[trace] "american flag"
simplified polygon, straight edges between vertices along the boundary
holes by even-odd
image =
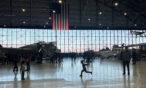
[[[52,18],[53,18],[52,21],[52,29],[55,30],[69,30],[69,4],[62,4],[61,7],[61,13],[53,13]]]

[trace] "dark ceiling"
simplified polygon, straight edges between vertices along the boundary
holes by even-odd
[[[126,28],[133,29],[145,29],[146,27],[146,1],[144,0],[64,0],[61,2],[65,3],[69,3],[70,7],[70,14],[69,18],[70,22],[69,21],[70,29],[75,29],[73,28],[82,29],[87,29],[106,28],[113,28],[128,29]],[[50,19],[49,18],[51,15],[51,11],[52,13],[51,7],[52,3],[58,3],[58,0],[1,0],[0,5],[0,27],[3,28],[3,27],[10,28],[51,28],[52,23]],[[113,5],[118,2],[118,6]],[[22,9],[26,11],[23,12]]]

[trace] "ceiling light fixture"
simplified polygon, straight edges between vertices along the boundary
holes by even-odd
[[[98,14],[101,15],[102,15],[102,14],[101,10]]]
[[[22,12],[26,12],[26,9],[24,8],[22,8]]]
[[[107,29],[109,29],[109,26],[107,26]]]
[[[53,9],[53,13],[56,13],[55,9],[54,11]]]
[[[99,26],[103,25],[101,24],[100,22]]]
[[[49,17],[49,21],[50,20],[53,18]]]
[[[61,4],[62,4],[62,0],[59,0],[58,3]]]
[[[23,21],[23,24],[26,24],[26,21]]]
[[[124,12],[124,16],[127,16],[127,12]]]
[[[5,27],[8,25],[4,24],[4,28]]]
[[[116,2],[115,1],[114,6],[118,6],[119,4],[120,3]]]
[[[46,22],[46,25],[48,25],[48,22]]]
[[[88,18],[89,23],[91,20],[91,18]]]

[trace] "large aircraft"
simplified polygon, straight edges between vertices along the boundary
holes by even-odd
[[[135,36],[136,34],[136,39],[138,35],[139,36],[142,37],[146,37],[145,32],[141,31],[134,31],[132,30],[130,31],[132,35],[134,34]]]
[[[32,50],[28,49],[14,48],[10,48],[2,47],[2,45],[0,45],[0,63],[4,64],[6,60],[6,58],[8,58],[9,57],[12,61],[13,57],[11,56],[16,55],[29,54],[33,53]]]
[[[44,58],[49,58],[49,59],[55,55],[55,53],[61,53],[60,49],[58,49],[55,42],[39,42],[35,43],[28,45],[18,48],[6,48],[1,46],[3,45],[0,45],[0,62],[3,61],[1,60],[6,58],[8,54],[11,55],[9,54],[14,55],[24,55],[27,54],[25,55],[31,54],[37,57],[39,57],[40,53],[42,57],[41,59]]]

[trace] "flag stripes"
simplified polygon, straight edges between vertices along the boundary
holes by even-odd
[[[62,4],[61,7],[61,13],[53,13],[52,18],[53,18],[52,21],[52,29],[55,30],[69,30],[69,4]]]

